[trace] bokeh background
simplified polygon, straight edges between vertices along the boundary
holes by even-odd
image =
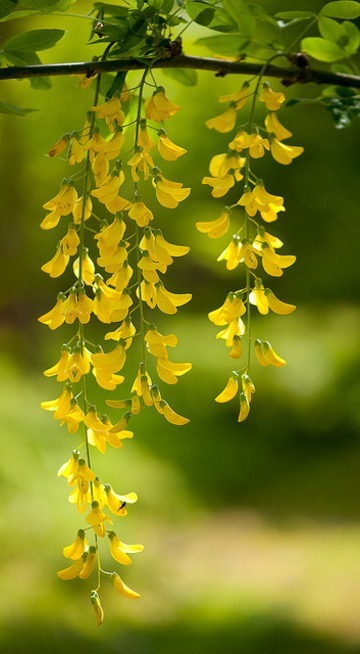
[[[26,82],[1,82],[2,100],[39,110],[24,117],[0,115],[1,137],[0,177],[1,181],[0,405],[2,452],[0,459],[1,496],[0,651],[12,654],[93,652],[135,654],[225,653],[268,654],[352,654],[360,651],[360,468],[359,217],[359,123],[347,130],[335,130],[330,115],[316,103],[282,109],[280,118],[294,134],[293,143],[305,146],[305,154],[286,168],[266,158],[256,164],[270,191],[285,196],[287,209],[273,229],[286,242],[286,251],[297,254],[297,264],[270,284],[277,295],[299,306],[296,313],[287,317],[271,316],[254,321],[257,336],[269,340],[288,361],[286,368],[267,370],[254,365],[255,396],[249,420],[238,425],[236,401],[220,406],[213,402],[233,368],[224,345],[215,339],[215,330],[206,313],[220,305],[229,289],[240,288],[239,272],[228,273],[215,259],[228,240],[212,242],[195,230],[195,221],[216,219],[222,207],[200,183],[212,154],[223,152],[229,139],[206,129],[204,121],[220,112],[216,96],[237,89],[244,79],[216,78],[213,73],[200,73],[198,87],[183,87],[156,71],[156,79],[183,108],[168,125],[169,136],[189,150],[187,156],[165,167],[169,177],[192,187],[191,197],[173,212],[156,206],[156,221],[170,241],[191,245],[191,254],[175,263],[165,278],[171,291],[192,291],[194,300],[174,317],[156,316],[157,327],[180,336],[175,359],[193,362],[193,371],[165,392],[171,406],[192,420],[186,427],[173,427],[149,410],[134,420],[135,440],[104,458],[94,456],[102,477],[121,492],[137,490],[140,500],[117,530],[125,541],[145,543],[145,551],[122,576],[144,596],[138,602],[126,601],[104,584],[102,598],[107,620],[100,630],[95,627],[88,597],[92,581],[61,582],[54,572],[65,565],[61,552],[80,526],[77,511],[67,503],[67,484],[55,474],[78,440],[62,430],[38,407],[41,400],[58,396],[57,384],[42,377],[42,370],[56,362],[62,341],[71,337],[70,329],[52,332],[37,322],[37,316],[48,310],[65,281],[50,280],[39,269],[51,256],[60,232],[42,232],[38,226],[44,215],[42,204],[54,195],[69,169],[62,159],[50,160],[45,154],[62,133],[82,127],[84,113],[92,103],[92,89],[80,90],[78,78],[54,78],[51,91],[37,92]],[[56,27],[69,30],[56,49],[42,54],[44,62],[88,59],[98,52],[96,46],[85,46],[89,24],[74,17],[42,17],[0,24],[1,40],[20,30]],[[289,89],[288,96],[316,97],[321,90],[312,85]],[[185,52],[208,55],[207,51],[189,43],[203,32],[196,27],[185,41]],[[289,2],[260,2],[273,10],[289,9]],[[71,11],[81,14],[91,3],[78,2]],[[299,2],[296,8],[309,9],[309,3]]]

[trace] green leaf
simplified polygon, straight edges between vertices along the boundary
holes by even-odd
[[[4,55],[7,61],[11,64],[16,66],[33,65],[38,65],[42,63],[39,57],[35,52],[31,52],[11,50],[12,51],[4,51]]]
[[[116,91],[121,91],[124,85],[125,80],[126,76],[126,71],[121,71],[117,72],[112,81],[111,85],[106,93],[106,97],[108,100],[111,99]]]
[[[53,87],[52,86],[52,82],[50,78],[48,77],[34,77],[30,78],[30,84],[33,89],[38,90],[48,90]]]
[[[301,49],[318,61],[327,62],[334,62],[347,56],[347,53],[336,44],[326,39],[319,37],[309,37],[301,40]]]
[[[5,44],[4,51],[6,52],[13,51],[34,52],[51,48],[61,39],[64,34],[64,30],[54,29],[43,29],[39,30],[35,30],[19,34],[13,37]]]
[[[17,0],[1,0],[0,7],[0,18],[2,18],[6,16],[12,12],[16,7],[17,3]]]
[[[224,32],[230,32],[236,30],[237,26],[235,22],[227,11],[213,6],[209,3],[202,0],[189,0],[186,4],[186,9],[190,18],[199,24],[214,30]]]
[[[241,32],[249,38],[252,37],[256,29],[256,20],[255,16],[250,13],[248,9],[246,4],[240,0],[223,0],[222,4],[224,8],[237,24],[238,27],[241,28]]]
[[[347,35],[348,39],[348,43],[346,47],[347,52],[352,54],[356,53],[359,47],[360,43],[360,33],[358,27],[354,23],[347,21],[343,21],[342,25]]]
[[[183,85],[188,86],[196,86],[198,77],[196,70],[189,69],[175,68],[163,68],[162,73],[166,76],[178,82]]]
[[[0,102],[0,113],[11,114],[12,114],[20,116],[24,116],[29,113],[35,111],[37,111],[37,109],[27,108],[23,108],[16,105],[11,104],[3,102]]]
[[[242,34],[232,34],[226,35],[219,35],[201,38],[196,41],[196,44],[205,46],[216,53],[224,55],[236,55],[243,51],[243,49],[250,41]]]
[[[356,2],[353,0],[337,0],[328,3],[321,8],[320,13],[319,11],[320,16],[326,16],[335,18],[346,19],[355,19],[360,17],[360,3]]]
[[[290,20],[298,18],[303,18],[303,19],[307,18],[316,17],[316,13],[312,11],[286,11],[282,12],[278,12],[274,17],[283,20]]]
[[[332,72],[350,75],[354,74],[353,73],[352,69],[347,65],[342,63],[338,63],[334,64],[330,67]]]
[[[94,8],[98,11],[102,10],[106,14],[122,17],[126,16],[128,13],[128,7],[109,4],[105,3],[98,2],[94,3]]]
[[[148,5],[151,7],[152,7],[158,11],[160,11],[162,7],[163,1],[164,0],[147,0]]]
[[[325,17],[319,17],[318,23],[319,31],[322,37],[339,45],[342,43],[343,45],[347,45],[348,41],[347,33],[342,24],[333,19]],[[344,44],[344,38],[345,37],[346,41]]]
[[[54,5],[59,1],[57,0],[20,0],[20,4],[22,9],[30,9],[34,10],[41,9],[46,9]]]
[[[41,12],[42,13],[51,13],[54,11],[65,12],[73,3],[74,5],[77,0],[57,0],[56,4],[53,4],[47,8],[43,8]]]

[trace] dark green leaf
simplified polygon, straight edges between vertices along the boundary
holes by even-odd
[[[51,6],[56,4],[59,0],[20,0],[20,5],[21,9],[30,9],[34,10],[41,9],[46,9]]]
[[[2,18],[6,16],[12,12],[16,7],[17,3],[17,0],[1,0],[0,5],[0,18]]]
[[[14,105],[3,102],[0,102],[0,113],[12,114],[20,116],[24,116],[29,113],[34,111],[38,111],[36,109],[28,108],[24,108]]]
[[[252,37],[256,29],[256,20],[255,16],[251,14],[246,5],[242,0],[222,0],[223,7],[233,19],[237,24],[243,34],[249,38]]]
[[[158,11],[162,10],[163,0],[147,0],[148,5],[151,7],[152,7]]]
[[[97,1],[94,5],[94,6],[97,11],[104,11],[105,14],[123,17],[127,16],[128,12],[129,11],[127,7],[98,2]]]
[[[315,17],[316,13],[312,11],[286,11],[282,12],[278,12],[276,15],[275,13],[275,18],[278,18],[282,20],[291,20],[297,18],[304,18],[302,19],[308,18]]]
[[[332,62],[340,60],[347,56],[347,53],[336,44],[321,37],[309,37],[301,40],[301,49],[311,56],[319,61],[326,62]]]
[[[172,10],[174,2],[173,0],[163,0],[162,9],[162,13],[167,14]]]
[[[33,65],[38,65],[42,63],[39,57],[35,52],[17,51],[13,51],[4,51],[4,55],[7,61],[11,64],[16,66]]]
[[[126,76],[126,71],[120,71],[116,73],[115,77],[114,77],[111,85],[106,93],[106,97],[108,100],[111,99],[116,91],[121,91],[124,85],[125,80]]]
[[[359,47],[360,43],[360,33],[358,27],[353,23],[348,21],[344,21],[342,25],[347,35],[348,39],[348,43],[346,47],[347,52],[351,54],[356,53]]]
[[[50,78],[48,77],[34,77],[30,78],[30,84],[33,89],[38,90],[48,90],[53,87],[52,86],[52,82]]]
[[[342,63],[334,63],[336,64],[332,64],[331,69],[332,72],[334,72],[348,75],[352,75],[353,73],[352,69],[347,65]]]
[[[217,35],[208,37],[204,37],[197,40],[195,44],[203,45],[216,53],[224,55],[231,55],[235,56],[239,54],[249,42],[247,38],[244,35],[232,33],[228,35]]]
[[[13,51],[34,52],[51,48],[61,39],[64,34],[64,30],[54,29],[42,29],[40,30],[35,30],[16,35],[7,42],[4,48],[5,52]]]
[[[162,73],[166,76],[178,82],[183,85],[188,86],[196,86],[198,77],[196,70],[189,69],[175,68],[163,68]]]
[[[326,16],[335,18],[346,19],[355,19],[360,17],[360,3],[356,2],[353,0],[337,0],[328,3],[322,7],[319,13],[322,16]]]
[[[237,25],[229,13],[223,9],[211,5],[210,3],[203,0],[189,0],[186,5],[187,12],[192,20],[199,24],[214,30],[224,32],[230,32],[237,29]]]

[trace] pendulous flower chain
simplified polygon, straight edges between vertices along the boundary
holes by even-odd
[[[223,198],[236,183],[242,184],[242,192],[237,202],[229,206],[225,206],[216,220],[196,223],[198,230],[213,239],[222,238],[231,227],[236,229],[229,244],[218,256],[217,261],[224,261],[228,270],[232,271],[242,264],[245,273],[244,287],[229,293],[221,306],[208,314],[210,321],[221,328],[216,337],[223,340],[230,350],[229,355],[235,360],[245,359],[245,363],[238,369],[233,370],[224,388],[215,399],[219,403],[227,402],[239,395],[240,411],[237,421],[243,422],[249,414],[252,395],[256,390],[250,375],[251,355],[253,350],[259,365],[281,367],[287,362],[277,354],[269,342],[254,338],[251,329],[251,306],[256,307],[261,316],[271,312],[287,316],[297,307],[279,299],[258,274],[259,260],[265,274],[275,277],[282,277],[284,269],[292,265],[297,258],[292,255],[281,255],[276,251],[284,245],[279,238],[267,231],[267,225],[277,220],[278,214],[285,211],[283,197],[269,193],[265,188],[263,180],[257,177],[252,167],[252,160],[262,158],[268,150],[276,162],[287,165],[303,152],[303,148],[283,143],[293,135],[278,119],[277,113],[286,98],[282,92],[274,92],[267,82],[263,82],[261,73],[252,91],[250,82],[245,82],[240,90],[220,97],[219,103],[229,103],[228,108],[221,114],[205,122],[207,127],[225,134],[231,132],[237,125],[238,111],[250,102],[250,113],[248,121],[237,129],[235,136],[228,144],[228,151],[212,157],[209,168],[210,175],[203,178],[202,182],[212,188],[211,195],[216,198]],[[254,123],[254,112],[257,101],[265,105],[267,112],[263,126]]]
[[[83,129],[63,135],[49,152],[50,157],[66,155],[69,166],[80,166],[73,175],[62,182],[59,192],[43,205],[47,213],[41,224],[42,229],[48,230],[65,225],[54,255],[41,269],[53,278],[61,276],[72,262],[74,277],[73,285],[59,294],[55,306],[38,320],[53,330],[65,323],[76,327],[70,339],[63,345],[60,359],[43,374],[55,378],[63,386],[57,399],[42,402],[42,408],[53,412],[54,418],[78,439],[69,459],[59,468],[58,475],[66,478],[70,489],[69,502],[76,506],[84,521],[73,542],[63,549],[63,555],[71,564],[57,573],[62,580],[87,579],[97,567],[97,582],[90,595],[98,626],[102,624],[104,615],[99,594],[102,576],[110,576],[116,591],[127,598],[135,599],[141,596],[126,585],[117,572],[104,569],[100,559],[100,545],[108,536],[111,555],[116,562],[126,566],[132,563],[130,556],[143,550],[142,544],[125,544],[113,529],[114,518],[125,518],[129,506],[138,500],[136,492],[120,493],[102,480],[92,465],[92,449],[104,454],[108,448],[122,448],[125,440],[134,436],[127,426],[131,418],[147,407],[153,406],[167,421],[175,425],[185,425],[189,420],[175,412],[161,395],[159,385],[153,382],[148,369],[150,364],[161,382],[175,385],[179,377],[191,369],[191,363],[177,363],[169,359],[168,348],[176,346],[177,338],[174,333],[163,335],[145,316],[156,307],[163,313],[172,315],[192,298],[190,293],[175,294],[166,288],[161,278],[176,257],[186,255],[190,247],[169,243],[153,222],[155,216],[140,195],[145,182],[152,185],[158,202],[171,210],[188,197],[190,190],[181,183],[168,180],[153,159],[156,145],[158,161],[170,162],[185,154],[187,150],[172,142],[164,129],[156,125],[171,118],[181,108],[166,97],[164,88],[155,86],[151,96],[143,100],[145,86],[149,85],[146,70],[139,85],[131,92],[136,98],[136,118],[127,124],[125,108],[129,106],[130,92],[125,87],[109,100],[99,105],[100,77],[97,78],[94,104],[88,113]],[[105,400],[109,407],[125,410],[115,425],[91,400],[92,379],[104,390],[113,391],[125,382],[123,371],[128,351],[133,344],[138,342],[141,359],[137,371],[127,373],[131,388],[123,400]],[[103,338],[116,343],[109,348],[89,340],[86,326],[94,315],[104,325],[116,324]]]

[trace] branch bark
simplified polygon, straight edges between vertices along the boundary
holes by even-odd
[[[0,80],[20,79],[33,77],[79,75],[84,74],[91,77],[101,73],[144,69],[147,65],[144,61],[133,59],[115,59],[106,61],[93,61],[47,64],[23,66],[12,66],[0,69]],[[184,68],[213,71],[219,76],[223,76],[232,74],[239,75],[256,75],[262,70],[263,64],[245,62],[228,61],[220,59],[180,55],[176,57],[160,59],[153,63],[153,68]],[[269,65],[266,70],[266,76],[281,79],[286,86],[296,83],[332,84],[344,87],[360,88],[360,77],[356,76],[317,70],[307,67],[302,68],[292,65],[287,68],[273,65]]]

